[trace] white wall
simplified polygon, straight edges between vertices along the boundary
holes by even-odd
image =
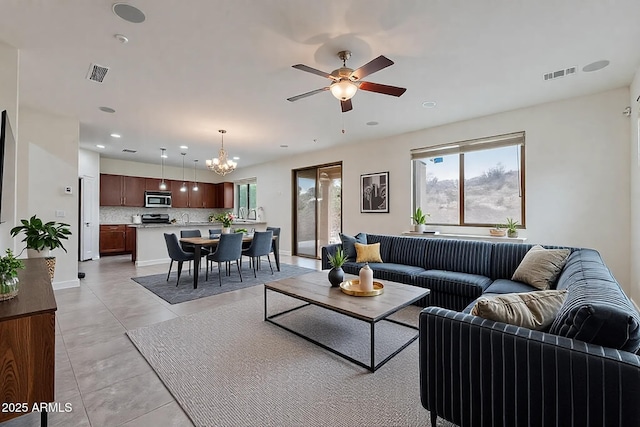
[[[283,227],[281,245],[284,251],[291,250],[291,169],[343,160],[343,231],[350,234],[361,231],[375,233],[398,234],[409,229],[411,212],[411,194],[410,149],[518,131],[526,131],[526,228],[520,235],[528,238],[528,242],[588,247],[599,250],[608,266],[626,290],[630,287],[630,219],[629,148],[630,132],[629,119],[621,114],[629,102],[629,87],[601,93],[512,111],[423,130],[390,138],[331,148],[313,153],[286,158],[276,162],[239,169],[233,176],[234,180],[256,176],[258,183],[258,204],[264,208],[266,220],[269,224]],[[380,171],[390,171],[390,214],[373,213],[365,214],[359,212],[359,179],[361,174]]]
[[[28,218],[34,214],[46,221],[56,221],[70,224],[72,235],[64,243],[67,253],[60,249],[54,250],[52,254],[56,257],[56,269],[53,284],[55,289],[80,285],[77,277],[78,241],[78,161],[79,123],[77,119],[53,114],[25,107],[20,107],[20,142],[18,152],[18,169],[22,175],[18,183],[18,218]],[[64,192],[65,186],[72,186],[73,194],[69,195]],[[64,211],[64,217],[56,217],[56,211]]]
[[[94,255],[94,259],[99,258],[99,218],[100,214],[99,201],[100,187],[99,183],[100,167],[100,157],[99,153],[84,149],[80,149],[78,155],[78,174],[79,178],[93,178],[93,185],[90,190],[94,196],[90,203],[91,216],[95,221],[95,226],[84,229],[92,233],[91,241],[92,241],[91,250]],[[90,182],[88,180],[84,182]]]
[[[143,163],[113,159],[100,157],[100,173],[142,177],[161,178],[160,152],[158,151],[158,164]],[[210,171],[201,164],[197,168],[196,177],[198,182],[216,183],[224,181],[221,177]],[[183,176],[182,167],[168,166],[164,165],[164,179],[182,180]],[[185,166],[184,177],[187,182],[191,182],[194,176],[193,165],[193,160],[185,159]]]
[[[631,282],[630,297],[635,301],[637,305],[640,304],[640,261],[640,222],[640,129],[639,125],[640,119],[640,104],[637,100],[640,95],[640,67],[636,73],[630,88],[630,97],[628,105],[632,108],[630,119],[630,179],[631,185],[630,192],[631,214],[631,221],[630,236],[631,242],[630,259],[635,261],[631,263]]]
[[[18,145],[18,83],[19,55],[18,50],[0,41],[0,111],[7,110],[15,141]],[[7,248],[15,250],[14,240],[9,233],[11,228],[15,225],[16,193],[16,146],[6,147],[3,192],[2,218],[3,222],[0,226],[0,252],[3,256]]]

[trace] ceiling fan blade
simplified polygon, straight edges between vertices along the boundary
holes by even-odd
[[[329,87],[326,87],[318,89],[309,92],[298,95],[293,97],[287,98],[288,101],[293,102],[303,98],[307,97],[329,90]]]
[[[366,82],[363,81],[359,83],[359,89],[398,97],[402,95],[407,89],[399,87],[380,84],[376,83]]]
[[[294,68],[314,74],[327,78],[334,80],[335,80],[333,76],[332,76],[328,73],[322,71],[305,65],[303,64],[298,64],[291,66]]]
[[[351,99],[347,99],[349,100],[341,101],[340,100],[342,112],[344,113],[352,110],[352,104]]]
[[[373,60],[357,69],[351,73],[351,77],[357,80],[359,80],[366,76],[383,69],[394,64],[394,62],[382,55]]]

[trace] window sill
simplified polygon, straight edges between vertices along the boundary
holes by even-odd
[[[496,242],[525,243],[527,239],[526,237],[517,237],[513,238],[507,237],[499,237],[487,235],[459,234],[434,232],[427,232],[423,233],[419,232],[408,231],[401,234],[404,236],[430,238],[444,238],[453,239],[474,240]]]

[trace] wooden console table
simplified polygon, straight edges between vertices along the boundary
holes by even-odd
[[[4,408],[0,413],[0,423],[31,412],[34,404],[54,402],[55,350],[55,313],[57,307],[47,268],[44,259],[24,259],[25,269],[19,271],[19,293],[14,299],[0,302],[0,376],[2,380],[0,384],[0,403],[5,404],[20,404],[15,411],[9,409],[16,409],[15,405],[11,408]],[[47,411],[41,411],[41,422],[44,427],[47,423]]]

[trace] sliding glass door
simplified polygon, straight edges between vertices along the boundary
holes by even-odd
[[[339,235],[342,225],[341,183],[342,179],[342,164],[335,164],[316,166],[293,171],[293,179],[295,188],[294,213],[294,255],[316,258],[321,256],[321,247],[328,244],[340,242]]]

